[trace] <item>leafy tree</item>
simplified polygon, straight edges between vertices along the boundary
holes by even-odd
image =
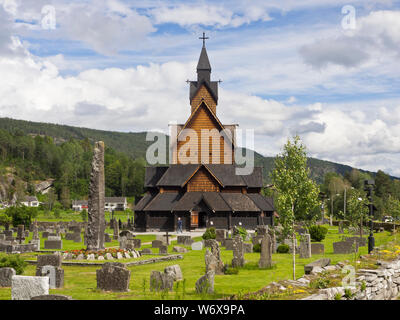
[[[296,236],[294,227],[296,219],[300,216],[302,217],[314,209],[318,204],[319,189],[309,176],[310,172],[307,166],[306,148],[301,143],[299,136],[295,136],[292,143],[289,139],[283,148],[283,152],[275,158],[275,167],[271,174],[271,178],[278,194],[276,199],[278,211],[280,216],[279,221],[283,228],[283,234],[292,236],[293,242],[293,251],[292,255],[293,265],[293,277],[295,280],[295,256],[296,252],[295,247]]]
[[[6,229],[7,231],[9,226],[12,222],[12,220],[10,216],[9,216],[5,213],[0,213],[0,225],[4,226]]]
[[[350,190],[347,206],[346,215],[346,220],[348,220],[353,227],[360,226],[360,237],[362,237],[363,223],[369,219],[368,214],[369,213],[368,204],[369,203],[364,193],[357,189]]]
[[[399,219],[400,217],[400,200],[397,199],[391,196],[389,196],[387,202],[387,206],[388,212],[391,216],[397,218],[395,219]]]
[[[86,222],[87,222],[88,218],[88,213],[86,209],[83,209],[80,214],[83,221]]]
[[[12,221],[13,226],[21,225],[21,224],[25,226],[25,228],[29,228],[32,219],[36,217],[38,214],[37,208],[33,207],[19,206],[14,206],[6,209],[6,215],[10,217]]]

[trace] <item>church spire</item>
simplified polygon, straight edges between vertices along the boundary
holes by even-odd
[[[205,40],[210,38],[205,36],[205,34],[203,31],[203,36],[198,38],[203,41],[203,45],[201,51],[197,66],[197,81],[188,81],[190,84],[190,95],[189,93],[191,107],[193,112],[198,105],[202,100],[205,100],[211,108],[214,113],[216,113],[216,107],[218,100],[218,81],[211,81],[211,67],[206,48],[205,44]]]
[[[198,38],[203,40],[203,45],[199,59],[197,67],[198,81],[199,83],[203,80],[210,81],[211,67],[208,57],[207,52],[205,45],[205,40],[210,38],[209,37],[205,37],[205,33],[203,31],[203,37]]]

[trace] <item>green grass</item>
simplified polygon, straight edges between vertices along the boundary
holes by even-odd
[[[204,250],[200,251],[190,251],[184,254],[184,259],[158,263],[154,264],[128,267],[131,271],[130,291],[125,293],[102,292],[96,289],[96,271],[99,267],[95,266],[91,267],[63,266],[65,273],[65,288],[50,290],[50,293],[70,295],[74,299],[110,300],[123,299],[216,299],[230,296],[241,293],[254,292],[264,287],[273,281],[292,279],[292,254],[273,254],[274,267],[270,269],[259,269],[255,267],[259,259],[260,253],[251,253],[245,254],[246,266],[239,269],[238,275],[215,275],[215,294],[204,296],[195,293],[195,282],[205,273]],[[183,297],[182,284],[177,292],[171,292],[166,296],[160,293],[153,293],[149,291],[149,282],[151,270],[163,270],[167,265],[179,264],[182,270],[185,281],[185,296]],[[354,261],[354,254],[333,254],[333,242],[340,241],[342,235],[338,234],[337,227],[330,227],[326,238],[323,242],[325,246],[325,255],[315,255],[309,259],[300,259],[296,255],[296,278],[301,277],[304,273],[304,265],[322,257],[331,258],[331,265],[344,260]],[[375,234],[376,247],[395,239],[387,232]],[[224,262],[230,264],[233,257],[233,252],[221,249],[221,257]],[[11,295],[10,288],[0,288],[0,299],[10,299]],[[35,266],[29,265],[25,271],[25,275],[35,275]],[[361,247],[358,255],[367,255],[367,247]],[[172,253],[172,247],[177,244],[173,241],[169,247],[169,252]],[[143,291],[143,281],[145,282],[147,288]],[[150,247],[149,244],[142,247]],[[30,254],[26,254],[27,260]]]

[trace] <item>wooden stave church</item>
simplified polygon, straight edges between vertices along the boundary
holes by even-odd
[[[204,41],[203,33],[203,45],[197,67],[197,81],[190,81],[190,93],[191,115],[185,124],[176,125],[177,136],[172,138],[172,164],[168,166],[146,167],[145,180],[145,194],[136,204],[134,209],[135,213],[134,225],[136,231],[176,231],[178,226],[178,218],[182,218],[183,230],[214,227],[218,229],[230,229],[236,226],[241,226],[247,229],[255,229],[257,225],[274,225],[274,207],[273,198],[261,196],[261,190],[263,186],[262,167],[255,167],[251,175],[236,175],[234,159],[235,137],[235,129],[237,125],[222,125],[216,114],[216,109],[218,101],[218,81],[211,81],[211,69]],[[179,138],[179,134],[184,129],[193,129],[201,137],[201,129],[209,129],[226,130],[231,133],[229,140],[221,138],[219,154],[216,159],[213,148],[202,148],[198,139],[198,148],[190,164],[181,164],[178,156],[183,148],[191,143]]]

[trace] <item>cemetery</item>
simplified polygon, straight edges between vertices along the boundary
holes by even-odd
[[[343,234],[339,233],[338,227],[325,225],[328,231],[325,239],[319,243],[311,242],[303,244],[303,240],[309,237],[297,234],[299,252],[296,256],[296,281],[291,280],[291,252],[281,253],[274,250],[269,232],[265,233],[265,227],[261,227],[254,232],[249,231],[245,238],[231,233],[224,234],[234,243],[230,249],[223,246],[224,241],[208,240],[210,246],[200,245],[206,242],[201,236],[180,238],[172,234],[169,243],[153,248],[154,241],[144,240],[137,252],[144,251],[148,253],[137,257],[112,255],[99,260],[100,255],[92,259],[94,254],[83,250],[84,243],[77,243],[65,239],[65,234],[61,234],[63,246],[67,248],[82,248],[69,250],[45,249],[43,241],[39,251],[14,254],[28,262],[22,274],[17,274],[11,267],[0,268],[0,299],[45,299],[43,295],[49,295],[47,299],[75,299],[106,300],[111,299],[247,299],[293,299],[322,298],[320,290],[325,290],[326,299],[333,299],[342,288],[340,282],[345,275],[340,270],[346,265],[354,266],[360,279],[374,279],[387,271],[373,271],[383,267],[392,269],[400,252],[399,242],[395,232],[383,231],[375,234],[377,249],[368,256],[366,247],[361,241],[357,252],[334,252],[335,243],[349,242],[355,237],[345,229]],[[251,244],[261,236],[260,250],[244,251],[244,244]],[[122,252],[114,240],[104,252]],[[312,244],[324,245],[324,252],[310,253]],[[400,268],[392,270],[394,281],[399,282]],[[326,288],[314,284],[322,281],[321,277],[331,284]],[[80,260],[72,259],[71,253],[84,256]],[[174,253],[176,247],[185,249],[184,253]],[[161,247],[165,247],[166,256],[159,253]],[[22,294],[21,287],[31,288]],[[139,238],[143,236],[139,232],[135,237]],[[30,241],[31,234],[24,241]],[[274,248],[281,246],[278,241]],[[329,287],[338,288],[328,291]],[[154,238],[162,236],[154,234]],[[49,277],[47,282],[42,279]]]
[[[400,200],[391,197],[396,189],[400,196],[400,183],[376,173],[377,184],[367,172],[350,171],[342,176],[330,171],[318,182],[311,176],[306,149],[297,135],[287,141],[266,178],[264,167],[251,161],[251,170],[244,174],[238,174],[247,168],[234,161],[238,151],[236,124],[223,124],[217,114],[219,80],[211,81],[211,67],[205,43],[208,38],[203,31],[201,51],[197,66],[197,80],[189,81],[190,115],[184,123],[171,125],[177,132],[176,136],[170,136],[171,157],[168,164],[156,162],[160,166],[124,167],[132,158],[114,162],[126,171],[118,173],[116,168],[106,171],[107,163],[112,162],[104,141],[85,139],[86,158],[91,156],[91,164],[85,167],[85,179],[73,179],[86,194],[87,200],[74,201],[76,209],[80,202],[79,221],[60,217],[59,208],[52,208],[59,193],[61,202],[70,203],[70,188],[58,188],[58,194],[48,190],[46,212],[53,212],[54,218],[48,219],[38,216],[36,206],[42,206],[36,197],[24,195],[26,201],[16,200],[23,191],[15,186],[10,198],[16,201],[1,213],[0,228],[0,300],[383,300],[400,299],[400,248],[399,225],[392,221],[376,222],[377,206],[400,217]],[[124,211],[118,215],[105,210],[110,208],[110,194],[122,193]],[[126,195],[131,172],[135,175],[134,195],[129,210]],[[184,144],[188,130],[201,138]],[[384,199],[391,201],[389,208],[383,206]],[[324,205],[329,203],[331,208],[327,216]],[[343,191],[343,204],[336,199]],[[207,131],[217,132],[216,140]],[[39,193],[30,185],[30,194]],[[113,181],[113,190],[105,179]],[[189,163],[185,156],[191,155]]]

